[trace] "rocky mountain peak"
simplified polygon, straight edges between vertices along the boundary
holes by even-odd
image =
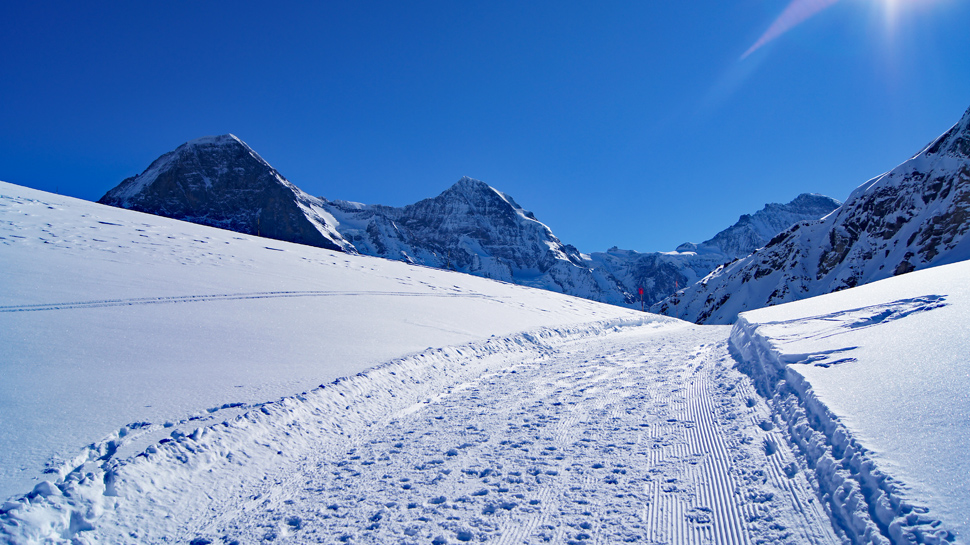
[[[802,193],[786,204],[769,203],[753,214],[743,214],[735,224],[697,246],[706,249],[715,249],[730,258],[744,257],[764,245],[779,232],[801,221],[818,219],[836,209],[842,204],[840,201],[823,195],[811,193]]]
[[[199,138],[185,143],[158,158],[141,174],[124,180],[100,199],[101,203],[245,233],[332,249],[352,251],[352,247],[329,225],[322,214],[321,201],[304,193],[283,177],[244,142],[232,134]]]
[[[963,115],[960,121],[957,123],[948,131],[935,140],[922,151],[917,157],[921,155],[930,156],[947,156],[959,158],[970,158],[970,108]]]

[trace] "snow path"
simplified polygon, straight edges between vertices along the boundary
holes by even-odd
[[[538,357],[532,357],[451,388],[426,401],[388,415],[385,422],[305,453],[297,460],[266,475],[262,483],[233,502],[196,515],[180,531],[180,538],[245,543],[259,542],[444,543],[483,541],[501,544],[554,542],[559,543],[838,543],[828,519],[795,461],[747,377],[734,370],[727,348],[728,327],[684,327],[655,330],[634,327],[606,337],[561,345]]]

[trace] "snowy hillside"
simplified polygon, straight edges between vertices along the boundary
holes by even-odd
[[[803,194],[786,204],[770,203],[753,215],[743,214],[735,224],[701,244],[685,243],[672,252],[639,253],[634,251],[612,248],[606,252],[597,252],[585,257],[587,265],[595,270],[616,278],[627,292],[637,294],[640,287],[644,288],[643,302],[648,306],[700,280],[720,265],[746,255],[763,246],[775,235],[798,222],[819,219],[838,207],[841,203],[829,197],[815,194]],[[634,302],[639,304],[639,298]]]
[[[304,390],[413,352],[536,328],[605,320],[641,320],[633,311],[459,274],[278,242],[86,202],[0,183],[0,345],[4,346],[0,374],[0,497],[32,489],[46,463],[56,476],[89,443],[149,421],[156,434],[164,422],[175,422],[226,405],[259,403]]]
[[[732,322],[739,312],[840,290],[920,269],[970,259],[970,243],[964,239],[970,224],[970,113],[969,109],[959,123],[915,156],[889,172],[867,182],[855,190],[839,209],[820,221],[797,224],[773,239],[763,250],[717,269],[701,282],[671,296],[653,307],[653,311],[700,323],[722,324]]]
[[[15,543],[300,543],[335,540],[356,543],[811,543],[965,543],[967,408],[964,336],[970,296],[960,282],[969,272],[964,264],[934,269],[808,301],[749,314],[734,327],[704,326],[468,275],[265,239],[113,208],[0,183],[0,454],[0,541]]]
[[[232,134],[204,137],[188,142],[158,158],[140,175],[126,179],[100,199],[100,203],[250,234],[326,248],[353,252],[353,248],[337,233],[321,208],[322,201],[303,192],[283,177],[246,144]]]
[[[966,323],[970,322],[970,261],[916,272],[840,292],[741,314],[732,332],[732,343],[775,412],[774,424],[784,429],[805,458],[841,526],[857,528],[873,537],[864,542],[878,542],[886,534],[896,543],[938,543],[958,537],[963,544],[970,533],[970,458],[966,454],[970,441],[970,344]]]

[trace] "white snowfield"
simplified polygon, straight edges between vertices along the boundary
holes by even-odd
[[[0,497],[30,490],[51,456],[53,476],[73,466],[80,447],[114,432],[132,434],[129,424],[176,422],[231,405],[269,401],[357,373],[378,364],[431,347],[441,347],[537,328],[607,320],[643,322],[642,313],[459,274],[263,239],[111,207],[0,183],[0,343],[3,347],[0,388]]]
[[[841,292],[743,313],[734,327],[731,338],[744,360],[751,362],[759,387],[777,413],[777,424],[785,428],[810,461],[822,490],[845,510],[836,517],[841,524],[854,526],[875,536],[888,533],[896,542],[940,543],[955,533],[962,543],[970,532],[970,320],[970,262],[961,262],[906,274]]]
[[[252,237],[85,202],[0,182],[0,501],[0,541],[14,543],[568,543],[829,543],[958,542],[966,527],[967,368],[957,355],[966,348],[965,264],[921,272],[887,281],[913,283],[885,289],[886,301],[764,309],[778,319],[751,313],[735,327],[703,326],[476,277]],[[930,331],[911,342],[904,336],[913,320],[932,320]],[[877,354],[856,335],[880,333]],[[945,432],[911,424],[920,420],[950,423]],[[948,367],[965,373],[956,379],[935,377]],[[849,400],[825,388],[850,387]],[[906,351],[935,355],[929,362]]]

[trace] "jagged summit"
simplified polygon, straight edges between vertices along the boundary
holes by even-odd
[[[230,163],[255,161],[259,166],[274,172],[276,171],[244,142],[233,134],[215,136],[206,136],[183,143],[174,150],[164,154],[151,163],[140,175],[126,179],[118,186],[108,192],[99,202],[127,208],[131,208],[149,188],[167,173],[175,173],[184,177],[184,184],[188,187],[194,187],[201,183],[207,188],[212,186],[212,179],[205,175],[203,164],[217,162],[223,165]],[[246,161],[248,155],[252,161]]]
[[[437,198],[454,199],[461,199],[470,203],[481,202],[492,200],[500,199],[504,196],[501,192],[482,181],[465,176],[460,179],[454,184],[442,192]]]
[[[209,144],[222,144],[237,143],[250,148],[243,141],[233,134],[229,133],[222,135],[216,135],[204,136],[187,142],[182,146],[193,146]]]
[[[445,191],[484,191],[488,190],[497,191],[486,183],[480,180],[466,176],[462,176],[458,181]]]
[[[434,199],[427,199],[410,206],[415,206],[429,200],[440,199],[447,201],[461,200],[471,207],[470,212],[496,216],[505,216],[510,217],[509,212],[524,219],[539,223],[532,212],[525,209],[516,202],[512,196],[497,189],[480,180],[464,176]],[[549,228],[542,224],[545,229]]]
[[[473,178],[464,177],[437,196],[401,208],[332,201],[326,203],[327,209],[340,231],[361,253],[454,270],[505,281],[548,289],[606,302],[621,304],[629,298],[614,280],[590,271],[575,248],[562,243],[547,226],[536,219],[532,213],[524,209],[509,195]]]
[[[101,203],[250,234],[338,250],[353,250],[351,246],[329,225],[321,211],[321,201],[303,192],[287,180],[238,137],[229,135],[207,136],[187,142],[156,159],[142,174],[126,179],[99,199]]]
[[[775,235],[799,221],[819,219],[839,207],[842,203],[836,199],[815,193],[802,193],[786,204],[769,203],[753,214],[745,214],[732,226],[718,233],[710,239],[698,245],[700,248],[715,249],[731,259],[745,256],[766,244]]]

